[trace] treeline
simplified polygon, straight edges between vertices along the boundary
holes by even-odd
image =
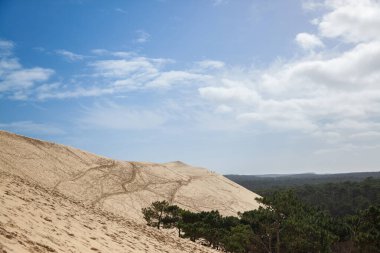
[[[352,182],[358,182],[362,181],[367,178],[380,179],[380,172],[359,172],[355,173],[350,173],[328,174],[317,174],[309,173],[301,174],[279,175],[266,175],[262,176],[254,175],[224,175],[229,179],[243,186],[244,187],[256,192],[277,187],[285,188],[288,187],[293,187],[305,185],[310,185],[332,183],[341,183],[349,181]]]
[[[320,209],[328,211],[333,216],[339,216],[352,215],[361,210],[367,209],[371,205],[380,205],[380,179],[370,177],[358,182],[349,181],[337,183],[327,183],[311,185],[307,184],[298,186],[292,186],[282,187],[274,186],[266,188],[256,189],[255,182],[246,182],[243,186],[257,193],[262,196],[270,196],[274,194],[274,192],[281,191],[292,190],[299,199],[305,203]]]
[[[371,253],[380,252],[380,206],[372,206],[354,215],[342,217],[333,217],[327,213],[304,203],[298,199],[292,191],[281,191],[257,200],[263,205],[255,210],[239,213],[238,217],[222,216],[218,211],[202,212],[197,213],[182,209],[165,201],[154,202],[151,206],[141,209],[148,225],[158,228],[176,228],[180,237],[189,239],[223,251],[241,253],[247,252],[278,253],[332,252]]]

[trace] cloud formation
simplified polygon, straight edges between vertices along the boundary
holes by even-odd
[[[4,40],[0,39],[0,56],[5,57],[3,56],[7,56],[11,54],[14,47],[14,43],[12,41]]]
[[[116,51],[111,51],[103,49],[98,49],[92,50],[93,55],[89,56],[86,64],[88,68],[86,73],[80,72],[67,83],[68,80],[53,80],[54,70],[40,67],[28,68],[24,68],[13,54],[13,42],[2,40],[0,44],[0,72],[2,79],[0,82],[0,94],[8,98],[13,99],[25,100],[30,99],[45,100],[50,99],[61,99],[85,97],[93,97],[109,95],[121,95],[134,90],[145,89],[170,89],[175,86],[180,87],[186,85],[197,83],[203,83],[211,77],[203,73],[198,73],[191,70],[173,70],[167,69],[167,65],[174,63],[172,59],[143,57],[134,52]],[[57,50],[56,53],[64,57],[69,61],[85,60],[87,57],[64,50]]]
[[[205,60],[197,62],[197,66],[202,69],[208,70],[209,69],[220,69],[224,67],[225,67],[225,63],[221,61],[211,60]]]
[[[62,49],[54,51],[68,61],[71,62],[83,60],[85,57],[85,56],[78,54],[72,52],[67,50]]]
[[[354,0],[326,0],[323,7],[330,11],[316,22],[320,33],[323,37],[330,38],[339,38],[347,42],[353,43],[366,42],[374,40],[379,40],[380,36],[378,28],[380,27],[380,5],[378,0],[362,0],[358,1]]]
[[[312,5],[309,1],[309,10],[316,8],[322,8],[327,11],[318,19],[313,21],[320,35],[305,33],[299,33],[295,40],[302,48],[311,51],[300,58],[289,61],[277,62],[268,68],[264,69],[244,69],[238,73],[230,69],[223,73],[223,78],[213,85],[199,88],[199,95],[215,106],[216,110],[225,111],[233,111],[235,119],[239,122],[243,122],[247,127],[272,129],[274,131],[295,131],[326,140],[330,143],[340,143],[339,150],[343,144],[353,150],[367,135],[379,137],[380,129],[380,37],[378,32],[380,12],[380,1],[350,1],[346,0],[336,1],[329,1]],[[325,47],[323,40],[329,40],[330,44],[345,44],[345,50],[341,51],[331,48]],[[319,53],[312,52],[317,47],[321,49]]]
[[[55,73],[54,70],[45,68],[38,67],[30,68],[25,68],[20,64],[18,59],[13,56],[14,43],[10,41],[4,40],[0,40],[0,77],[1,75],[0,84],[0,95],[7,95],[15,99],[27,99],[29,91],[37,85],[42,83],[46,81]]]
[[[330,143],[338,143],[347,142],[351,145],[371,136],[380,136],[380,38],[378,32],[380,12],[380,3],[375,1],[328,0],[324,2],[308,2],[308,11],[322,10],[322,15],[313,21],[317,34],[302,32],[295,34],[295,42],[305,50],[302,55],[296,58],[274,62],[269,67],[260,69],[241,66],[230,66],[223,62],[210,59],[193,62],[192,68],[178,67],[173,59],[145,57],[135,52],[113,51],[102,49],[93,49],[91,57],[84,59],[88,70],[68,85],[61,81],[50,80],[54,73],[52,69],[36,68],[25,69],[12,54],[13,43],[9,41],[0,41],[0,48],[3,52],[0,64],[0,71],[5,77],[0,86],[0,93],[14,98],[59,99],[93,96],[123,96],[135,91],[160,92],[174,92],[175,96],[167,98],[174,107],[181,108],[181,114],[177,117],[188,117],[198,122],[208,117],[206,126],[219,125],[221,121],[238,128],[253,129],[266,129],[266,131],[295,131],[316,138],[321,138]],[[123,112],[131,122],[137,122],[134,117],[139,114],[135,110],[111,107],[107,109],[98,108],[102,117],[113,114],[113,110]],[[151,125],[159,125],[163,122],[161,118],[148,113],[151,109],[148,104],[141,114],[152,120]],[[89,114],[88,121],[95,119],[96,113]],[[126,123],[121,121],[116,124],[127,127]],[[93,123],[104,119],[98,117]],[[168,109],[166,104],[162,110]]]
[[[324,47],[324,45],[323,43],[316,35],[307,33],[300,33],[296,36],[295,40],[299,46],[303,48],[303,49],[310,50],[320,47]]]

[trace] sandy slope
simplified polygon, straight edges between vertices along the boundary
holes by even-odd
[[[57,191],[76,200],[102,208],[107,211],[143,222],[140,208],[150,205],[153,201],[165,199],[184,208],[195,211],[218,209],[223,215],[236,215],[238,211],[252,210],[258,207],[256,200],[257,195],[222,176],[201,168],[192,167],[180,162],[161,164],[135,162],[115,161],[73,148],[61,145],[45,142],[0,131],[0,170],[32,180],[38,184],[52,190]]]
[[[135,222],[106,213],[100,210],[87,207],[64,196],[50,191],[16,176],[0,172],[0,253],[7,252],[21,253],[26,252],[101,252],[105,253],[116,252],[194,252],[217,252],[210,249],[172,235],[167,231],[157,230]]]
[[[144,226],[140,208],[150,205],[153,201],[165,199],[184,208],[195,211],[218,209],[223,215],[234,215],[238,212],[257,208],[258,204],[255,199],[257,195],[221,176],[201,168],[195,168],[179,162],[160,164],[118,161],[99,156],[73,148],[20,136],[0,130],[0,253],[7,252],[213,252],[212,250],[179,238],[166,231],[161,231]]]

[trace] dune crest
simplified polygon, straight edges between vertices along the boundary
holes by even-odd
[[[79,202],[74,201],[57,192],[53,192],[38,185],[27,181],[19,177],[0,171],[0,252],[15,253],[33,252],[38,253],[59,252],[63,253],[92,252],[96,253],[121,252],[146,252],[153,253],[162,252],[179,253],[184,252],[205,253],[218,252],[211,249],[173,235],[168,231],[158,230],[112,214],[86,206]]]
[[[256,200],[257,195],[236,184],[222,176],[202,168],[193,167],[178,161],[161,164],[145,162],[130,162],[113,160],[74,148],[0,131],[0,252],[153,252],[217,252],[211,249],[181,238],[169,231],[158,230],[145,226],[140,208],[148,206],[155,200],[166,200],[183,208],[193,211],[219,210],[223,215],[236,215],[238,211],[252,210],[258,207]]]
[[[130,162],[113,160],[74,148],[21,136],[0,130],[0,171],[10,173],[32,181],[48,189],[59,192],[73,199],[116,214],[143,222],[141,208],[145,207],[157,200],[166,200],[183,208],[193,211],[201,211],[218,210],[224,215],[236,215],[238,211],[243,211],[255,209],[259,206],[255,199],[257,195],[222,176],[202,168],[193,167],[178,161],[161,164],[145,162]]]

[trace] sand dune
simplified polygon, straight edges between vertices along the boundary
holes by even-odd
[[[99,207],[116,214],[141,220],[141,208],[150,205],[153,201],[165,199],[172,203],[193,211],[210,210],[218,209],[223,215],[235,215],[239,211],[255,209],[258,205],[255,199],[258,195],[253,193],[220,175],[211,172],[205,169],[193,167],[180,162],[174,162],[162,164],[135,162],[118,161],[99,156],[70,147],[37,140],[1,131],[0,136],[0,170],[31,180],[40,185],[52,190],[60,192],[76,200]]]
[[[7,252],[21,253],[26,252],[60,252],[64,253],[73,252],[101,252],[105,253],[116,252],[179,252],[217,252],[211,249],[174,236],[167,231],[157,230],[114,215],[91,208],[57,193],[52,192],[16,176],[0,172],[0,253]]]
[[[142,218],[141,208],[149,205],[156,200],[166,200],[183,208],[194,211],[211,210],[217,209],[224,215],[236,215],[238,211],[252,210],[258,207],[256,200],[257,195],[221,176],[202,168],[193,167],[180,162],[160,164],[155,163],[118,161],[99,156],[73,148],[0,131],[0,173],[1,177],[0,190],[1,195],[0,218],[0,252],[2,247],[8,252],[48,252],[52,249],[59,252],[86,252],[90,251],[113,252],[143,252],[188,252],[193,251],[206,252],[210,250],[175,237],[146,227]]]

